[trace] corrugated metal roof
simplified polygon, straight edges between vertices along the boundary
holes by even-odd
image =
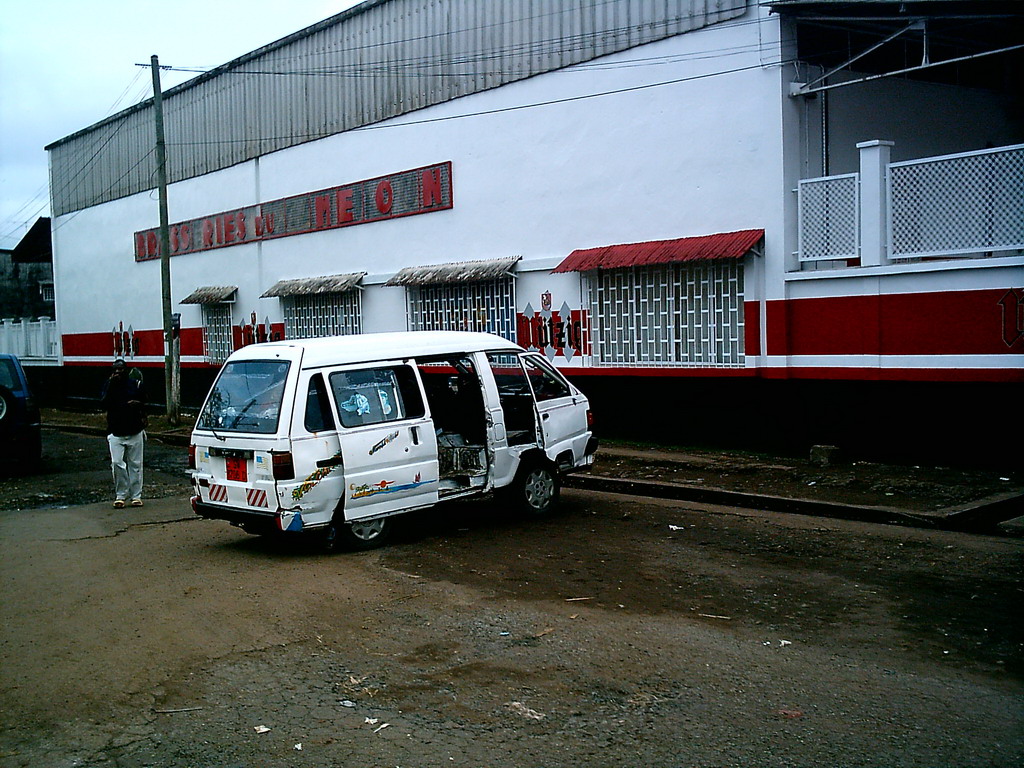
[[[180,304],[210,304],[226,302],[232,299],[237,290],[237,286],[203,286],[198,288],[191,294],[181,301]]]
[[[433,0],[369,0],[163,92],[168,183],[199,176],[269,153],[431,106],[742,16],[747,12],[747,0]],[[45,147],[50,152],[52,214],[57,216],[154,187],[153,100],[149,99]]]
[[[303,295],[332,294],[344,293],[357,287],[359,283],[366,273],[361,271],[356,273],[342,274],[305,278],[280,280],[262,294],[261,298]]]
[[[390,286],[426,285],[485,281],[508,276],[522,256],[516,256],[494,259],[459,262],[404,268],[384,284]]]
[[[614,245],[573,251],[553,272],[579,272],[600,269],[614,269],[657,264],[728,259],[740,259],[764,237],[764,229],[755,229],[676,239]]]

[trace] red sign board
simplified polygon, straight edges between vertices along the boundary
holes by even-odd
[[[171,255],[193,253],[278,238],[449,209],[453,207],[452,163],[447,162],[262,203],[174,224],[169,227]],[[159,228],[135,232],[135,260],[140,261],[160,258]]]

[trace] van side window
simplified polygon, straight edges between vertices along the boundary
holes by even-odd
[[[423,401],[415,374],[409,365],[333,372],[329,378],[341,425],[348,428],[421,417],[425,414]]]
[[[331,411],[326,389],[322,374],[318,373],[311,377],[306,399],[304,425],[307,431],[313,433],[321,431],[335,429],[335,422]]]
[[[543,401],[571,396],[571,392],[567,383],[554,370],[547,367],[541,360],[531,357],[524,357],[523,361],[537,401]]]

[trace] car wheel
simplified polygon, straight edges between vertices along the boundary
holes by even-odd
[[[391,518],[385,517],[371,520],[347,522],[341,521],[334,521],[328,526],[323,535],[323,546],[326,551],[331,552],[342,550],[369,550],[384,545],[390,537],[393,524]]]
[[[551,464],[544,462],[537,462],[521,468],[512,489],[512,501],[518,509],[532,516],[543,516],[552,512],[558,505],[560,492],[559,474]]]
[[[13,396],[9,390],[6,387],[0,386],[0,424],[13,413]]]

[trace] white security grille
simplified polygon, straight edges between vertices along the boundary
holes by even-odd
[[[972,254],[988,252],[1017,250],[1024,247],[1024,144],[1006,148],[893,164],[889,168],[891,211],[891,259]]]
[[[498,335],[509,340],[515,340],[515,308],[514,281],[511,277],[482,282],[408,286],[408,321],[410,330],[455,330],[484,332]]]
[[[224,303],[202,305],[204,328],[204,353],[207,363],[223,363],[233,351],[233,335],[231,305]]]
[[[587,303],[590,307],[592,358],[597,365],[735,367],[744,365],[743,271],[741,261],[729,260],[613,270],[589,273],[584,282]]]
[[[289,339],[322,337],[357,334],[361,332],[361,300],[360,291],[354,290],[341,293],[333,293],[290,296],[282,298],[284,314],[285,337]]]
[[[859,227],[859,174],[843,175],[800,181],[798,191],[800,248],[799,257],[801,261],[834,260],[852,259],[858,257]]]

